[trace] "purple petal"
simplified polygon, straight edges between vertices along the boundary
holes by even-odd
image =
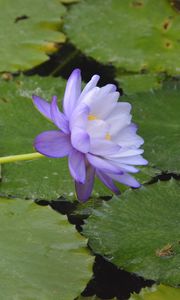
[[[93,155],[88,153],[87,155],[86,153],[86,157],[91,165],[98,169],[102,170],[101,171],[109,173],[122,174],[122,171],[120,171],[119,167],[113,165],[107,160],[103,158],[96,156]]]
[[[56,158],[63,157],[68,155],[72,148],[69,135],[67,135],[59,131],[47,131],[42,133],[37,136],[34,142],[34,146],[37,151],[44,155],[49,157]]]
[[[54,123],[57,127],[63,131],[63,132],[68,134],[70,132],[69,128],[69,124],[64,114],[60,112],[57,104],[57,97],[55,96],[53,96],[50,108],[51,116]]]
[[[84,104],[80,104],[74,111],[69,121],[70,121],[70,127],[71,131],[74,127],[78,127],[82,129],[85,129],[87,125],[88,120],[89,108],[88,106]]]
[[[113,181],[109,176],[102,172],[98,170],[96,170],[96,174],[99,178],[104,184],[105,185],[116,194],[120,194],[120,192],[118,188],[117,188],[113,182]]]
[[[70,172],[72,176],[75,180],[76,181],[80,183],[84,183],[85,182],[86,172],[85,163],[85,159],[84,154],[83,154],[78,151],[74,149],[73,149],[69,155],[69,161],[68,159]]]
[[[78,127],[74,127],[71,133],[71,142],[74,148],[79,151],[83,153],[87,153],[89,151],[90,145],[90,138],[87,132],[82,129]]]
[[[49,103],[43,99],[38,96],[34,95],[32,96],[33,102],[35,106],[42,115],[43,115],[50,120],[51,120],[50,104],[51,103]]]
[[[95,169],[90,165],[88,165],[86,169],[86,179],[84,184],[78,183],[79,182],[75,181],[75,187],[77,195],[79,201],[83,202],[87,201],[91,194],[93,188],[94,182]]]
[[[136,179],[129,175],[130,174],[124,173],[126,174],[119,175],[113,174],[109,174],[109,175],[112,179],[128,186],[136,188],[140,187],[141,185]]]
[[[117,153],[117,151],[119,151],[121,147],[119,145],[115,144],[111,141],[104,139],[103,139],[94,138],[90,140],[90,148],[89,152],[96,155],[104,156],[112,154]]]
[[[71,74],[67,82],[66,88],[64,96],[63,105],[65,115],[69,118],[67,119],[69,119],[72,113],[75,108],[79,97],[81,92],[81,73],[79,69],[75,69]]]

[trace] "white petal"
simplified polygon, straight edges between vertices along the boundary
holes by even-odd
[[[137,128],[138,127],[134,124],[130,124],[130,125],[122,129],[115,134],[117,135],[113,135],[113,140],[121,146],[125,147],[129,147],[133,146],[137,148],[141,146],[144,142],[144,141],[140,136],[136,134]]]
[[[108,84],[106,85],[102,87],[101,86],[100,93],[100,97],[103,96],[103,97],[107,95],[109,93],[114,92],[118,89],[117,88],[114,84]]]
[[[119,92],[112,92],[105,96],[99,97],[99,95],[98,94],[98,99],[91,104],[90,109],[92,113],[92,114],[96,115],[99,119],[106,119],[117,106],[117,101],[119,97]]]
[[[120,102],[116,104],[118,105],[117,106],[118,108],[120,113],[125,113],[129,114],[131,110],[131,104],[127,102]]]
[[[100,76],[98,75],[94,75],[91,79],[86,85],[83,90],[80,96],[79,101],[80,102],[83,98],[89,91],[95,87],[96,87],[98,80],[99,82]]]
[[[133,149],[129,148],[124,148],[126,147],[122,148],[117,152],[118,153],[112,155],[111,158],[116,159],[118,159],[126,157],[135,156],[143,153],[144,151],[143,149],[139,149],[133,148],[135,149],[131,148]]]
[[[117,136],[117,133],[124,128],[128,126],[131,122],[131,120],[132,116],[128,114],[125,113],[121,114],[122,113],[116,114],[115,112],[114,116],[112,115],[111,114],[111,118],[106,119],[107,122],[110,127],[110,134],[114,141],[114,136]]]
[[[82,97],[81,98],[81,103],[84,103],[89,106],[90,110],[90,114],[94,115],[95,116],[100,119],[104,119],[107,115],[109,115],[114,108],[115,108],[115,104],[117,104],[117,101],[119,97],[119,92],[112,92],[105,95],[104,96],[104,92],[102,92],[102,88],[94,87]]]
[[[105,139],[101,139],[95,138],[90,140],[90,147],[89,152],[96,155],[103,156],[104,156],[115,153],[119,150],[120,146],[119,146],[111,141]]]
[[[91,138],[97,138],[104,139],[106,135],[109,130],[109,128],[106,123],[107,122],[105,122],[101,120],[91,120],[93,121],[88,121],[87,124],[87,131]]]
[[[131,156],[119,158],[118,161],[120,163],[128,164],[137,165],[147,165],[148,163],[149,162],[140,155],[134,155],[136,156]]]
[[[106,119],[107,123],[110,125],[111,125],[110,133],[113,137],[121,130],[129,125],[130,125],[131,120],[131,116],[129,113],[131,109],[131,105],[129,103],[123,102],[121,102],[116,104],[110,114]]]
[[[93,88],[82,97],[81,98],[81,103],[83,103],[89,106],[90,108],[91,106],[91,102],[92,104],[95,100],[96,102],[98,98],[98,94],[100,89],[99,87],[95,87]]]

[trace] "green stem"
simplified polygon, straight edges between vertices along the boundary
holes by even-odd
[[[0,164],[15,162],[20,161],[26,160],[30,160],[40,158],[45,157],[45,156],[37,152],[33,153],[25,154],[16,155],[13,155],[4,157],[0,157]]]

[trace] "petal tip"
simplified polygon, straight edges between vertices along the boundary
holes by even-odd
[[[36,96],[35,94],[32,94],[32,99],[35,100]]]
[[[78,68],[77,68],[73,70],[71,74],[71,75],[75,75],[80,76],[81,74],[81,70]]]
[[[120,195],[121,193],[119,189],[117,189],[117,192],[116,190],[115,195]]]
[[[138,182],[134,183],[136,184],[133,184],[132,188],[136,188],[134,189],[139,188],[141,187],[141,184]]]
[[[38,96],[34,94],[32,94],[32,99],[34,104],[36,105],[36,101],[37,102],[42,99]]]
[[[145,163],[146,161],[145,165],[147,165],[149,163],[145,158]]]
[[[100,75],[96,74],[94,75],[93,75],[91,79],[94,80],[96,80],[98,82],[100,78]]]
[[[141,165],[148,165],[148,161],[146,159],[142,158],[142,162]]]

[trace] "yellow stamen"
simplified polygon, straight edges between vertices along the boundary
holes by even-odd
[[[111,140],[111,135],[108,133],[106,133],[105,139],[107,140]]]
[[[97,117],[93,115],[89,114],[91,115],[88,115],[88,119],[89,121],[96,120],[97,120]]]

